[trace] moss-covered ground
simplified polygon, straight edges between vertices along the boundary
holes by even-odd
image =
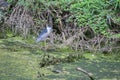
[[[72,51],[71,51],[68,49],[56,50],[52,49],[47,51],[43,50],[40,48],[40,44],[36,44],[31,40],[32,41],[23,40],[22,38],[18,37],[13,37],[15,38],[1,39],[0,42],[0,80],[90,80],[88,76],[83,73],[83,72],[76,70],[77,67],[80,67],[93,74],[93,76],[95,79],[96,80],[120,80],[120,55],[119,55],[120,53],[114,54],[115,53],[105,55],[97,53],[81,53],[85,56],[75,62],[64,63],[60,63],[53,65],[51,65],[40,68],[39,64],[41,59],[41,55],[45,54],[49,54],[53,55],[57,57],[64,57],[68,55],[70,53],[75,53]],[[75,52],[76,53],[80,53],[82,52]]]

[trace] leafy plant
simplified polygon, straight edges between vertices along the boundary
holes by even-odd
[[[89,26],[93,28],[96,32],[100,32],[104,34],[104,30],[105,30],[107,26],[106,23],[104,16],[106,16],[107,12],[106,8],[105,10],[106,6],[107,6],[105,1],[103,0],[102,1],[96,0],[92,1],[94,0],[86,0],[88,1],[84,0],[83,1],[76,3],[72,4],[70,7],[69,11],[74,15],[75,19],[76,20],[79,27]]]

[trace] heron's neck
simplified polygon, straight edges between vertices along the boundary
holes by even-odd
[[[47,28],[47,31],[50,32],[52,30],[49,28]]]

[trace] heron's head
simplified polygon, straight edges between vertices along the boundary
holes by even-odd
[[[50,31],[52,31],[52,27],[51,26],[47,26],[47,30]]]

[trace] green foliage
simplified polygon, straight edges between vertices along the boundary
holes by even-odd
[[[110,38],[120,38],[120,34],[113,34],[115,35],[110,35]]]
[[[83,1],[76,3],[72,4],[70,7],[69,11],[74,15],[73,17],[77,18],[75,19],[80,27],[89,26],[93,28],[96,32],[100,32],[104,33],[104,31],[106,28],[107,27],[105,17],[104,19],[105,15],[106,17],[107,11],[105,8],[107,7],[106,2],[107,1],[101,0],[103,1],[95,0],[83,0]]]
[[[112,10],[113,9],[118,12],[119,12],[120,8],[120,0],[110,0],[109,4],[110,6],[111,8],[112,6]]]
[[[7,2],[11,3],[15,0],[7,0]]]
[[[42,19],[38,18],[39,15],[40,17],[42,13],[42,15],[42,16],[46,18],[46,16],[43,16],[47,11],[51,11],[51,13],[53,17],[55,20],[55,22],[53,22],[54,25],[60,21],[62,19],[58,17],[55,16],[65,17],[60,15],[62,14],[66,14],[70,13],[72,15],[68,17],[65,21],[66,22],[76,22],[79,27],[89,26],[96,32],[101,33],[105,35],[109,34],[106,31],[107,27],[106,22],[106,16],[107,14],[111,14],[115,11],[119,11],[120,9],[120,0],[53,0],[55,1],[47,0],[18,0],[17,4],[22,5],[29,11],[31,12],[34,18],[34,22],[38,25],[43,24],[43,22],[46,22]],[[15,3],[17,1],[11,0],[6,0],[11,3]],[[64,12],[67,11],[68,13]]]

